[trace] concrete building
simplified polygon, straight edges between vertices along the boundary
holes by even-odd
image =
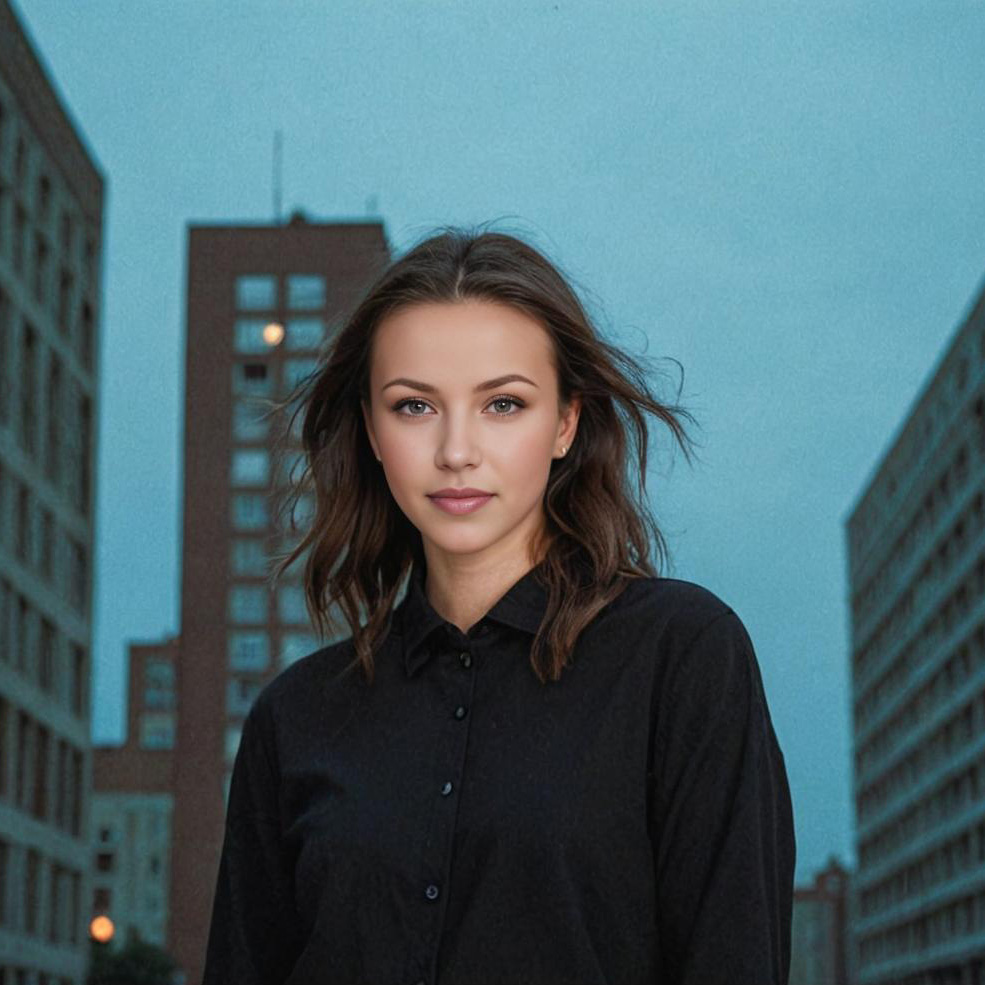
[[[856,915],[853,930],[859,985],[975,984],[985,982],[985,295],[979,295],[917,396],[847,520],[854,750],[853,773],[858,864]]]
[[[89,798],[91,763],[89,689],[91,659],[95,494],[94,472],[99,394],[100,269],[103,234],[104,178],[25,28],[7,0],[0,0],[0,981],[40,985],[80,985],[88,964],[87,915],[90,891]]]
[[[121,746],[96,746],[93,751],[92,842],[94,869],[90,917],[108,916],[114,924],[114,943],[122,943],[135,931],[142,940],[167,948],[171,837],[173,752],[177,709],[176,660],[178,645],[177,638],[155,643],[130,644],[128,655],[128,701],[126,742]]]
[[[293,660],[320,647],[308,620],[297,563],[273,592],[268,560],[294,543],[275,511],[300,447],[292,434],[287,455],[275,460],[274,451],[287,423],[263,417],[263,398],[286,396],[300,379],[315,369],[321,345],[390,257],[380,222],[313,223],[296,214],[287,224],[189,227],[180,651],[178,659],[179,709],[174,767],[174,800],[169,948],[191,985],[200,982],[223,833],[225,798],[244,717],[263,684]],[[302,516],[313,505],[301,503]]]
[[[788,985],[854,985],[849,972],[847,948],[847,922],[849,911],[850,874],[833,856],[824,869],[817,873],[812,886],[795,888],[792,927],[791,967]]]

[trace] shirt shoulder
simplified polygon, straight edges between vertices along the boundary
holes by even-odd
[[[714,622],[730,613],[738,619],[732,607],[711,589],[690,580],[658,576],[649,576],[630,580],[623,592],[612,605],[610,615],[614,622],[626,629],[645,628],[651,641],[659,641],[662,645],[686,646]]]
[[[351,680],[353,676],[363,674],[358,665],[350,667],[355,658],[355,650],[351,636],[342,640],[333,642],[309,653],[284,668],[264,684],[253,703],[251,713],[272,722],[288,717],[292,717],[309,704],[316,693],[325,693],[333,681]]]

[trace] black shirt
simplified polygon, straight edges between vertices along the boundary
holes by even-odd
[[[583,632],[560,681],[541,684],[529,663],[530,647],[548,598],[531,569],[466,634],[437,614],[425,597],[422,572],[414,573],[376,659],[376,680],[368,686],[359,667],[342,673],[354,654],[351,638],[325,647],[288,667],[264,687],[245,721],[233,771],[204,972],[204,985],[596,985],[787,985],[796,840],[785,763],[774,732],[752,643],[739,617],[716,594],[692,582],[662,577],[635,579]]]

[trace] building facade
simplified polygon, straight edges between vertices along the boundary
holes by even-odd
[[[100,263],[103,235],[104,179],[24,27],[7,0],[0,0],[0,980],[36,985],[82,985],[88,963],[87,902],[90,893],[89,798],[91,767],[89,690],[92,630],[92,590],[100,307]]]
[[[791,962],[788,985],[855,985],[850,973],[847,949],[847,923],[849,916],[850,873],[833,856],[824,869],[816,873],[813,885],[795,889],[793,899]]]
[[[985,982],[985,294],[979,296],[906,416],[847,521],[850,610],[854,796],[858,863],[856,913],[852,927],[859,985],[977,984]]]
[[[93,889],[89,917],[109,916],[114,928],[114,942],[124,943],[132,933],[166,950],[170,885],[173,753],[177,710],[176,672],[178,639],[130,645],[128,653],[128,701],[126,742],[121,746],[95,746],[93,752],[92,837]]]
[[[287,396],[315,368],[322,345],[390,256],[380,222],[313,223],[296,214],[288,223],[247,226],[190,226],[188,242],[181,627],[178,663],[179,710],[175,753],[170,948],[190,985],[200,981],[223,834],[225,802],[243,720],[261,687],[285,666],[328,641],[316,640],[307,616],[298,562],[275,587],[270,576],[270,559],[294,546],[297,539],[279,512],[291,472],[299,465],[300,445],[287,420],[267,415],[265,400]],[[294,517],[302,524],[313,503],[301,501]]]

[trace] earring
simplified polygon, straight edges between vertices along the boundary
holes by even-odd
[[[566,455],[566,453],[568,449],[566,445],[561,447],[561,452],[562,456]]]

